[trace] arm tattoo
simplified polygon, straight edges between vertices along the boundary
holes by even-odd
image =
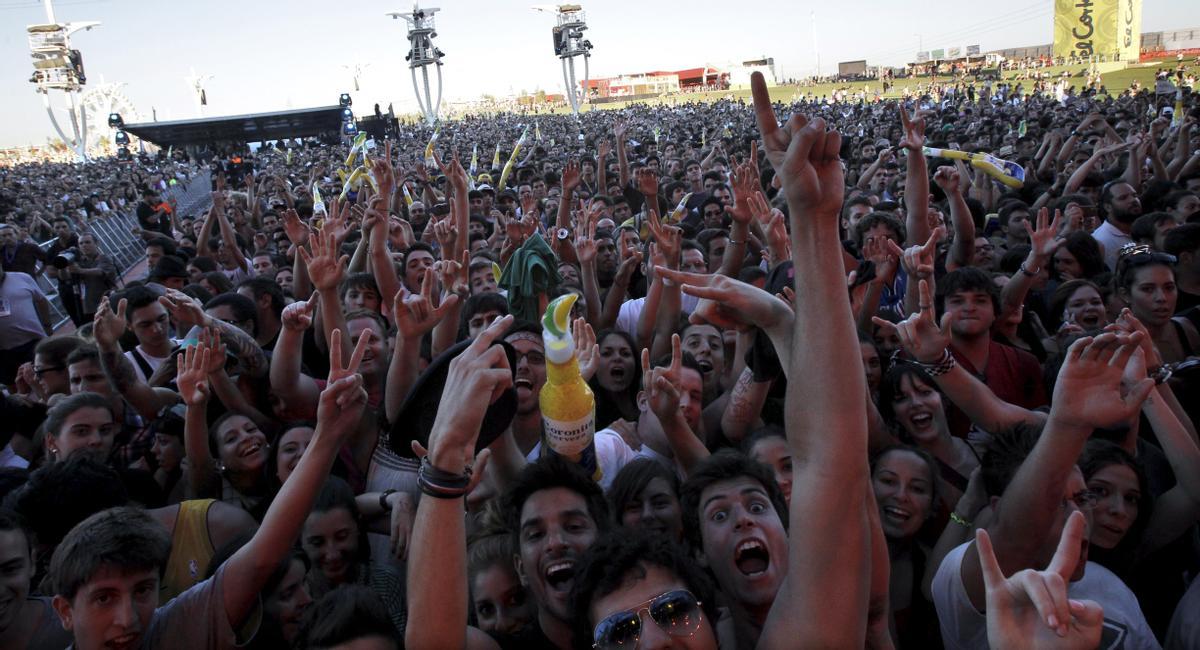
[[[733,422],[753,422],[757,417],[753,402],[756,401],[751,393],[753,389],[753,373],[746,369],[739,377],[731,391],[728,407],[729,417]]]
[[[255,378],[260,378],[266,375],[269,369],[265,354],[256,341],[236,326],[214,319],[211,323],[221,330],[221,340],[232,353],[240,359],[248,375]]]
[[[100,352],[101,365],[118,391],[123,394],[140,382],[132,364],[117,345],[111,348],[101,347]]]

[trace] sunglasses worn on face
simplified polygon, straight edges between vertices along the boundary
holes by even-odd
[[[600,621],[594,628],[594,650],[632,649],[639,643],[643,624],[642,612],[646,612],[656,625],[670,636],[689,637],[695,633],[703,619],[700,601],[687,590],[676,590],[661,594],[630,609],[612,614]]]

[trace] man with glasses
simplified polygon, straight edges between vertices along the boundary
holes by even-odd
[[[19,367],[33,358],[35,346],[42,337],[54,334],[50,316],[50,302],[29,274],[7,271],[0,266],[0,384],[11,384]]]

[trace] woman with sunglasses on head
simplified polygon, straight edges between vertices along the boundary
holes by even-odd
[[[1101,440],[1090,441],[1078,463],[1094,502],[1090,529],[1091,557],[1126,581],[1141,600],[1148,619],[1161,633],[1176,602],[1183,595],[1184,585],[1176,578],[1181,567],[1195,567],[1196,558],[1190,550],[1181,551],[1177,543],[1200,519],[1200,449],[1167,383],[1160,383],[1141,406],[1142,421],[1132,420],[1125,436],[1114,443]],[[1147,432],[1138,430],[1147,423],[1157,447],[1149,441]],[[1118,322],[1118,326],[1137,327],[1126,318]],[[1157,361],[1151,354],[1149,364]]]
[[[1145,326],[1164,364],[1181,361],[1200,352],[1200,333],[1186,318],[1174,318],[1177,296],[1174,268],[1176,258],[1170,255],[1154,252],[1144,245],[1128,244],[1120,250],[1114,283],[1119,297],[1125,301],[1136,318]]]
[[[679,546],[641,532],[623,530],[602,536],[590,547],[577,566],[570,602],[573,611],[575,647],[591,647],[602,650],[669,647],[693,650],[714,650],[719,647],[736,647],[731,619],[719,614],[711,581],[695,561],[684,554]]]

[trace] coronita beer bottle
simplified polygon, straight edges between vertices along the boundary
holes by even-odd
[[[556,453],[582,465],[589,473],[598,474],[593,443],[595,428],[595,399],[592,391],[581,375],[569,324],[571,308],[577,299],[576,294],[567,294],[550,302],[543,318],[543,338],[545,350],[547,378],[540,392],[539,399],[544,425],[543,443]]]

